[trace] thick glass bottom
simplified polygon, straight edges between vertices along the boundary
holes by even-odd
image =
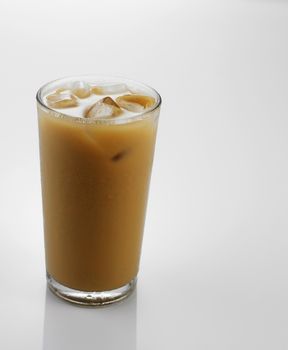
[[[55,280],[47,273],[47,282],[48,286],[53,293],[59,297],[63,299],[72,303],[91,306],[102,306],[120,301],[128,297],[132,293],[136,286],[137,280],[137,276],[133,279],[127,284],[119,288],[111,290],[98,292],[96,291],[89,291],[91,292],[77,290],[69,288],[61,284]]]

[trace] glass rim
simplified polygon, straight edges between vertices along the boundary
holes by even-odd
[[[146,84],[136,80],[130,79],[120,76],[113,76],[97,74],[86,74],[82,75],[75,75],[67,76],[60,78],[52,80],[41,86],[38,90],[36,94],[36,100],[39,105],[46,111],[51,114],[55,117],[59,118],[63,118],[75,122],[79,122],[83,124],[114,124],[112,125],[121,124],[125,124],[136,121],[142,120],[148,118],[153,115],[153,111],[154,112],[161,107],[162,101],[161,95],[155,89],[150,86]],[[89,79],[93,80],[93,78],[101,80],[101,79],[105,79],[113,81],[113,79],[120,83],[120,82],[143,87],[144,89],[149,90],[156,96],[156,104],[143,112],[124,118],[106,117],[108,118],[90,118],[76,117],[56,110],[50,107],[44,102],[42,94],[43,90],[47,88],[51,85],[59,83],[62,81],[64,83],[68,81],[78,81],[82,79]]]

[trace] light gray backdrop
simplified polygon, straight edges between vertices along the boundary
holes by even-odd
[[[78,1],[0,0],[0,85],[1,121],[0,152],[0,349],[30,349],[131,349],[264,350],[288,348],[288,275],[287,270],[288,148],[287,61],[288,2],[273,0],[253,1],[133,0]],[[148,211],[137,295],[115,307],[98,310],[73,307],[58,300],[46,292],[42,225],[36,113],[34,97],[39,86],[54,78],[83,73],[120,75],[145,82],[160,91],[163,100]]]

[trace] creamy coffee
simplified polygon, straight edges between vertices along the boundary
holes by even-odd
[[[79,80],[70,79],[68,83],[60,80],[43,90],[38,100],[39,130],[46,260],[47,273],[57,282],[67,287],[82,291],[103,291],[112,290],[125,285],[137,276],[138,271],[148,192],[159,113],[160,97],[153,89],[131,85],[126,82]]]

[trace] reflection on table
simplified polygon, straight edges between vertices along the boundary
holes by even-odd
[[[48,290],[46,292],[46,298],[44,322],[43,350],[60,350],[99,349],[115,349],[136,350],[137,290],[126,300],[117,304],[101,308],[83,307],[71,304],[59,299]]]

